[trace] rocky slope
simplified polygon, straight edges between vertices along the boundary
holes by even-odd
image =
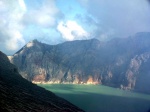
[[[90,84],[102,84],[110,86],[117,87],[124,89],[127,89],[139,91],[147,93],[150,93],[150,80],[149,82],[150,76],[150,33],[138,33],[132,37],[126,38],[116,38],[111,40],[107,42],[101,42],[95,39],[87,40],[81,40],[66,42],[61,44],[55,45],[49,45],[41,43],[36,40],[31,41],[16,53],[13,56],[9,57],[12,63],[16,65],[19,69],[20,74],[25,78],[32,82],[55,83],[68,83],[83,84],[81,83]]]
[[[16,67],[10,63],[6,55],[1,52],[0,53],[0,111],[3,112],[73,112],[71,111],[78,112],[82,112],[82,110],[81,110],[67,101],[57,96],[51,92],[44,89],[35,85],[21,77],[18,72]]]

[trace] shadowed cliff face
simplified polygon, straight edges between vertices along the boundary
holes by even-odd
[[[41,43],[36,40],[30,42],[15,54],[13,56],[9,57],[12,63],[14,63],[18,68],[21,75],[28,80],[36,83],[40,82],[47,83],[68,83],[83,84],[81,83],[90,84],[102,84],[110,86],[117,87],[124,89],[128,89],[132,90],[132,89],[143,92],[150,93],[150,89],[148,89],[148,85],[150,85],[150,83],[147,79],[144,84],[145,78],[150,76],[149,72],[150,50],[150,33],[139,33],[134,36],[127,38],[116,38],[107,42],[101,42],[95,39],[87,40],[81,40],[66,42],[61,44],[55,45],[49,45]]]
[[[31,83],[21,77],[18,72],[16,67],[10,63],[6,55],[1,52],[0,53],[0,111],[5,112],[5,111],[12,112],[36,112],[73,112],[71,111],[78,112],[82,112],[82,110],[81,110],[67,101],[57,96],[51,92],[46,90]]]

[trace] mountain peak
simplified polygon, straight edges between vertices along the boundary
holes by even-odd
[[[40,42],[36,39],[33,40],[28,43],[27,43],[26,47],[29,47],[27,48],[34,46],[34,45],[39,43]]]
[[[123,84],[123,89],[129,89],[138,90],[144,92],[150,93],[150,90],[146,84],[150,84],[149,81],[138,77],[149,77],[146,79],[149,79],[150,74],[149,73],[149,69],[144,66],[149,66],[150,62],[150,37],[149,33],[140,33],[140,36],[136,35],[132,37],[126,38],[114,38],[111,40],[104,42],[97,40],[98,39],[82,40],[69,41],[56,45],[48,45],[40,42],[34,43],[38,41],[36,40],[28,43],[27,48],[26,46],[15,55],[11,58],[11,62],[18,66],[21,75],[30,81],[39,83],[70,83],[79,84],[86,83],[84,84],[90,83],[96,84],[103,84],[108,86],[119,87]],[[145,88],[141,89],[140,85],[145,80]],[[145,73],[143,74],[141,69],[145,69]],[[137,81],[134,79],[137,78]]]
[[[40,42],[36,39],[35,39],[30,42],[34,43],[36,43]]]

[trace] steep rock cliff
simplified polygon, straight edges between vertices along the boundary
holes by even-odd
[[[82,112],[82,110],[65,100],[59,97],[58,97],[53,93],[35,85],[21,77],[17,70],[17,69],[14,65],[10,63],[6,55],[1,52],[0,53],[0,111],[3,112],[46,112]]]
[[[149,80],[144,80],[150,76],[149,69],[149,65],[150,61],[149,57],[150,53],[150,33],[137,33],[135,36],[127,38],[116,38],[111,40],[107,42],[101,42],[97,39],[85,40],[80,40],[65,42],[61,44],[55,45],[49,45],[41,43],[36,40],[31,41],[20,50],[16,53],[13,56],[9,57],[12,63],[13,63],[18,67],[19,71],[22,76],[30,81],[37,83],[37,82],[50,83],[68,83],[83,84],[81,83],[90,84],[102,84],[110,86],[117,87],[124,89],[128,89],[132,90],[132,89],[143,92],[150,93],[150,89],[148,87],[150,84]]]

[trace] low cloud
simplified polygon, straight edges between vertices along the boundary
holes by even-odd
[[[65,40],[77,40],[93,38],[97,38],[104,41],[116,37],[127,37],[134,34],[138,32],[150,32],[150,13],[149,15],[150,7],[150,0],[134,0],[130,1],[126,0],[78,0],[73,2],[71,1],[64,0],[61,2],[58,0],[0,0],[0,46],[2,46],[0,49],[1,50],[9,52],[15,52],[24,45],[24,44],[32,39],[36,38],[42,42],[46,42],[50,44],[53,43],[53,44],[62,42]],[[68,12],[64,11],[68,8]],[[78,8],[72,8],[76,6]]]
[[[10,36],[8,36],[11,37],[10,39],[5,41],[7,42],[4,44],[6,44],[6,48],[9,50],[15,50],[19,48],[22,44],[25,44],[25,40],[23,38],[21,33],[17,30],[11,30],[13,31],[9,31]],[[13,36],[12,38],[11,36]]]
[[[73,41],[71,40],[76,40],[87,39],[89,36],[88,32],[87,32],[78,24],[74,21],[67,21],[66,23],[62,22],[59,23],[57,27],[57,30],[61,33],[62,37],[66,40]]]
[[[99,37],[103,34],[101,33],[106,34],[111,36],[120,37],[127,37],[130,35],[132,35],[138,32],[146,32],[150,31],[150,24],[149,19],[150,21],[150,15],[149,13],[150,9],[150,5],[148,2],[148,0],[134,0],[130,1],[126,0],[120,0],[122,1],[114,0],[78,0],[87,11],[89,15],[90,13],[93,17],[97,19],[99,24],[97,24],[97,32],[94,33]],[[112,36],[111,34],[107,32],[111,32],[113,31]]]
[[[59,19],[58,15],[59,16],[61,15],[59,11],[55,5],[55,4],[54,0],[44,0],[42,4],[38,9],[33,9],[29,11],[31,12],[27,12],[24,16],[24,20],[23,20],[27,26],[28,23],[28,25],[32,24],[34,25],[38,25],[38,26],[46,28],[55,26],[56,25],[56,21],[58,17]]]
[[[7,50],[14,50],[18,49],[20,44],[25,44],[25,39],[24,41],[23,36],[21,32],[22,32],[24,26],[21,23],[20,25],[23,16],[25,12],[25,6],[23,6],[23,0],[14,1],[6,0],[0,0],[0,43],[4,43],[3,44]]]
[[[28,41],[30,37],[31,34],[32,36],[32,33],[39,32],[38,29],[40,26],[40,29],[47,29],[53,27],[57,25],[57,18],[58,20],[60,15],[61,16],[60,12],[55,5],[55,4],[54,0],[46,0],[42,1],[42,3],[39,8],[35,8],[28,10],[28,8],[26,5],[24,0],[4,0],[0,0],[0,45],[3,45],[3,48],[0,49],[1,50],[5,49],[11,52],[14,51],[15,51],[22,47],[26,43],[26,39]],[[32,26],[36,28],[37,29],[31,30],[33,31],[28,32],[28,27],[29,29],[31,25],[32,28]],[[25,32],[26,34],[23,33]],[[37,37],[32,37],[35,38]],[[42,33],[44,33],[43,31]],[[33,32],[34,31],[36,32]]]

